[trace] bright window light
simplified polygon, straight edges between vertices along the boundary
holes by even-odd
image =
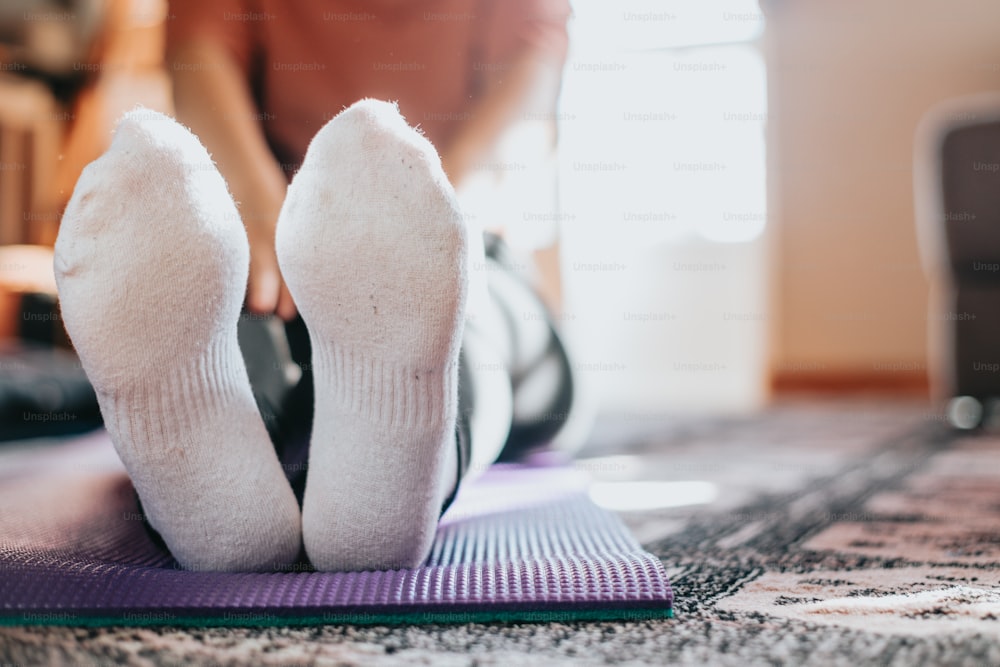
[[[634,482],[596,482],[591,485],[588,492],[591,500],[600,507],[615,511],[640,511],[705,504],[713,502],[719,494],[715,484],[703,481],[679,481],[675,482],[657,481],[636,481]]]
[[[677,410],[740,412],[756,409],[766,400],[769,334],[766,149],[767,87],[765,60],[756,42],[765,22],[756,0],[710,0],[694,2],[575,0],[570,55],[565,70],[559,113],[559,236],[563,260],[566,330],[581,362],[581,396],[591,391],[600,410],[662,412]]]
[[[584,1],[575,3],[572,54],[566,68],[560,118],[563,205],[568,227],[584,228],[603,249],[609,244],[640,246],[698,238],[716,242],[745,242],[755,240],[764,229],[766,217],[765,126],[767,115],[766,71],[762,55],[751,43],[764,25],[756,1],[696,3],[626,2],[626,4]],[[628,16],[651,16],[650,20],[628,20]]]
[[[572,0],[578,31],[574,38],[588,46],[592,42],[611,50],[642,50],[749,41],[759,36],[763,28],[764,19],[756,0],[697,0],[667,3],[662,0]]]

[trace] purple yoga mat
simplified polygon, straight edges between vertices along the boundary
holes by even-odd
[[[303,566],[281,572],[229,574],[189,572],[179,569],[172,557],[152,540],[141,522],[131,485],[103,433],[65,445],[45,448],[7,461],[0,474],[0,624],[139,625],[275,625],[324,622],[395,623],[646,618],[670,616],[672,593],[661,563],[638,544],[616,516],[595,506],[586,495],[586,476],[562,466],[496,465],[464,489],[441,521],[431,555],[423,566],[412,570],[352,573],[320,573]]]

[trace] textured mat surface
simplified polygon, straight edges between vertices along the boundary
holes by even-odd
[[[99,437],[40,455],[0,479],[0,624],[257,625],[336,622],[367,623],[419,623],[500,620],[613,619],[667,617],[673,597],[660,561],[641,549],[619,518],[595,506],[585,495],[585,477],[563,467],[496,466],[466,488],[442,520],[431,555],[421,568],[388,572],[319,573],[302,563],[283,572],[243,574],[196,573],[180,570],[168,552],[158,548],[145,529],[129,482]]]

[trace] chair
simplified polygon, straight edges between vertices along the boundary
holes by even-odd
[[[996,415],[1000,390],[1000,93],[988,93],[950,100],[932,109],[922,120],[916,137],[914,181],[919,245],[925,270],[931,282],[929,317],[929,371],[933,396],[948,403],[948,420],[958,428],[975,428]]]

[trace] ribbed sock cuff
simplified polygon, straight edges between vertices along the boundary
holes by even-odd
[[[326,384],[334,406],[369,421],[382,423],[393,428],[414,428],[440,425],[457,414],[457,359],[438,368],[394,363],[375,356],[336,345],[314,346],[315,379]]]
[[[231,413],[232,406],[249,398],[252,405],[252,395],[248,390],[248,381],[235,334],[230,338],[223,338],[211,342],[200,356],[189,360],[179,360],[176,366],[162,369],[161,373],[152,372],[151,376],[121,383],[113,391],[97,393],[105,423],[117,430],[119,437],[116,441],[139,444],[152,440],[168,442],[186,433],[196,432],[219,414]]]

